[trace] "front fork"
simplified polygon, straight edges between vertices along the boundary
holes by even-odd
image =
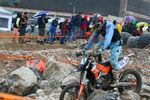
[[[85,86],[85,82],[87,74],[87,69],[89,68],[90,62],[86,67],[85,72],[84,70],[84,75],[82,80],[83,81],[79,83],[82,83],[80,85],[80,89],[78,95],[78,100],[80,100],[80,98],[85,88],[84,84]],[[88,95],[88,93],[85,94]]]

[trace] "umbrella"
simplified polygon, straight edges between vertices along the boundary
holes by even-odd
[[[40,11],[36,13],[33,17],[39,17],[43,15],[43,14],[48,15],[51,13],[47,11]]]
[[[135,25],[139,22],[135,21],[130,22],[131,24]]]
[[[139,22],[136,26],[139,30],[142,25],[142,29],[143,33],[148,32],[147,30],[148,28],[148,23],[144,22]]]
[[[136,18],[133,16],[125,16],[124,19],[125,23],[126,22],[136,21]]]
[[[145,27],[148,26],[148,23],[144,22],[140,22],[135,26],[138,28],[142,27],[141,26]]]

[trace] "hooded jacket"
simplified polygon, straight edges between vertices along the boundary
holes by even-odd
[[[113,25],[113,23],[106,21],[105,23],[105,27],[104,25],[102,31],[99,32],[95,30],[94,31],[90,37],[86,45],[85,44],[85,49],[88,49],[98,40],[99,34],[102,34],[102,37],[103,35],[105,39],[104,40],[101,48],[104,50],[107,48],[108,48],[108,47],[111,43],[112,42],[116,42],[116,41],[121,39],[119,32],[115,31],[118,29]],[[117,35],[117,39],[116,37]]]
[[[86,29],[88,24],[87,17],[86,15],[82,20],[81,23],[81,27],[82,29]]]
[[[58,21],[55,20],[57,19],[53,20],[51,25],[50,30],[51,32],[55,32],[58,24]]]

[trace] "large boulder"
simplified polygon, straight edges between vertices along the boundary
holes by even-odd
[[[139,41],[140,37],[139,36],[133,37],[135,36],[130,36],[128,39],[126,44],[126,48],[138,48],[139,46]]]
[[[144,33],[140,35],[142,36],[133,36],[130,34],[126,32],[120,32],[121,37],[125,46],[125,48],[143,48],[147,46],[149,43],[150,45],[150,33]]]
[[[117,100],[117,98],[115,94],[110,92],[105,92],[101,90],[96,90],[91,94],[90,95],[87,99],[88,100]]]
[[[139,43],[139,47],[142,48],[146,47],[149,43],[150,45],[150,33],[144,33],[140,36]]]
[[[37,78],[33,71],[32,70],[28,68],[23,66],[24,67],[21,67],[18,69],[14,71],[9,74],[8,73],[7,80],[11,80],[13,83],[14,84],[10,87],[9,88],[8,93],[20,95],[27,95],[36,91],[37,87]]]
[[[61,73],[59,63],[54,60],[53,58],[49,58],[47,62],[46,63],[46,67],[45,67],[43,75],[44,79],[48,80],[49,79],[53,76],[57,74],[57,75]]]
[[[62,82],[60,78],[60,77],[55,76],[53,77],[48,80],[44,80],[40,82],[38,86],[41,88],[39,89],[43,89],[46,94],[48,94],[55,89],[56,89],[61,86]]]
[[[39,81],[43,80],[43,76],[41,70],[36,67],[37,66],[31,65],[30,65],[26,66],[26,67],[32,70],[36,76],[38,81]]]
[[[133,36],[127,32],[120,32],[120,34],[124,44],[126,44],[129,37]]]
[[[64,83],[63,85],[65,85],[71,82],[75,82],[73,81],[77,78],[72,78],[70,79],[69,77],[69,80],[67,79],[64,80],[64,76],[66,72],[67,72],[71,69],[72,69],[71,65],[69,64],[64,63],[56,61],[52,58],[48,58],[47,63],[46,61],[46,66],[44,70],[43,76],[45,80],[41,81],[38,86],[43,90],[45,94],[47,94],[52,93],[50,92],[58,88],[62,85],[62,82]]]

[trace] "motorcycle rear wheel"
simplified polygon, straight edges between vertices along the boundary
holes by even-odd
[[[136,86],[124,87],[119,87],[118,89],[121,94],[123,93],[125,89],[130,90],[131,90],[136,93],[139,93],[141,89],[142,85],[142,80],[140,74],[135,70],[131,69],[127,69],[123,71],[123,74],[120,79],[120,82],[136,82]],[[135,77],[134,81],[133,79],[127,79],[125,78],[129,75],[133,75]]]

